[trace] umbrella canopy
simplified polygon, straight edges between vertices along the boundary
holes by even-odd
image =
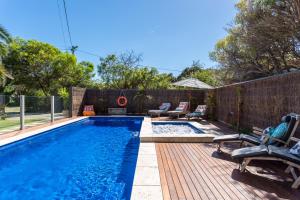
[[[191,78],[187,78],[189,79],[185,79],[174,83],[171,85],[186,87],[202,89],[212,89],[215,88],[203,82],[198,80],[199,79]]]

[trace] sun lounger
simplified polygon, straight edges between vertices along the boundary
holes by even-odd
[[[83,116],[95,116],[94,106],[92,105],[85,105],[84,108],[83,112]]]
[[[189,121],[191,118],[196,118],[200,119],[199,118],[204,116],[206,115],[206,111],[207,107],[206,105],[198,105],[194,112],[186,114],[186,119],[187,117]]]
[[[163,114],[167,113],[171,106],[171,103],[162,103],[158,110],[149,110],[148,112],[151,117],[154,116],[158,116],[159,118],[161,114]]]
[[[221,151],[221,147],[224,143],[229,142],[241,142],[241,146],[245,143],[252,145],[260,145],[260,144],[268,142],[269,136],[270,135],[265,135],[262,132],[261,134],[255,127],[256,131],[252,134],[233,134],[229,135],[217,136],[213,139],[213,142],[218,144],[217,147],[219,152]],[[272,140],[276,140],[273,145],[278,146],[282,146],[280,145],[286,146],[289,142],[289,138],[293,136],[296,130],[299,123],[300,117],[300,116],[294,113],[291,113],[287,116],[291,116],[291,119],[288,125],[288,129],[286,133],[280,138],[272,138]],[[265,138],[263,141],[261,138],[263,134]]]
[[[241,166],[240,164],[240,169],[243,173],[244,172],[248,164],[253,160],[267,160],[280,161],[287,164],[288,166],[286,170],[284,171],[287,173],[291,173],[293,177],[295,180],[292,186],[292,188],[298,188],[300,184],[300,176],[299,176],[295,173],[295,169],[298,169],[300,172],[300,144],[298,141],[297,145],[299,146],[295,155],[293,152],[292,154],[289,148],[270,145],[261,145],[252,147],[248,147],[235,150],[232,153],[232,157],[235,159],[243,159]]]
[[[181,116],[179,115],[183,115],[187,114],[189,106],[189,103],[187,102],[180,102],[179,106],[173,111],[169,111],[167,112],[170,117],[175,117],[179,118]]]

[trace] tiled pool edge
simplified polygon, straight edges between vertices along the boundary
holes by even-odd
[[[131,196],[131,200],[163,200],[161,185],[156,152],[155,145],[154,143],[140,143],[139,151],[138,156],[135,173]]]
[[[163,200],[163,198],[160,180],[160,176],[158,168],[158,164],[156,152],[155,145],[154,143],[144,143],[141,141],[139,149],[136,167],[134,179],[131,196],[131,200]],[[145,116],[140,131],[140,136],[152,132],[151,118]]]
[[[87,118],[89,117],[77,117],[77,118],[55,124],[51,125],[41,128],[34,130],[29,131],[18,135],[14,136],[1,140],[0,141],[0,147],[17,141],[27,138],[32,136],[37,135],[46,131],[48,131],[65,125],[79,121],[83,119]]]
[[[141,130],[140,137],[141,142],[162,142],[191,143],[199,143],[197,142],[205,143],[209,143],[213,142],[213,138],[217,135],[219,135],[220,134],[216,132],[207,127],[196,122],[190,121],[185,123],[188,123],[196,128],[200,129],[205,133],[201,134],[197,134],[177,135],[155,134],[153,134],[152,129],[152,123],[151,118],[147,117],[145,117],[142,126]],[[174,123],[183,123],[179,121],[178,122],[174,121],[173,121],[171,122]],[[171,121],[159,121],[161,122],[165,122],[167,123]]]

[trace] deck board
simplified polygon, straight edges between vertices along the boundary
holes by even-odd
[[[214,144],[173,143],[156,143],[156,149],[158,158],[158,162],[161,181],[164,200],[183,199],[189,199],[193,200],[220,199],[228,200],[235,199],[244,199],[248,200],[257,199],[299,199],[300,193],[300,189],[294,190],[290,188],[291,182],[283,176],[281,180],[274,179],[275,174],[279,173],[285,167],[272,163],[255,163],[254,166],[250,166],[249,172],[241,173],[237,170],[238,163],[234,162],[228,154],[217,154]],[[265,173],[257,173],[260,168],[272,172],[270,176]]]

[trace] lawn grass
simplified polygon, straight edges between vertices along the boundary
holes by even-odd
[[[20,121],[19,118],[12,118],[14,119],[10,119],[0,120],[0,131],[8,129],[15,129],[15,130],[19,129],[20,125]],[[44,121],[46,121],[45,117],[43,117],[41,118],[26,119],[25,117],[25,125],[29,125],[35,122]]]

